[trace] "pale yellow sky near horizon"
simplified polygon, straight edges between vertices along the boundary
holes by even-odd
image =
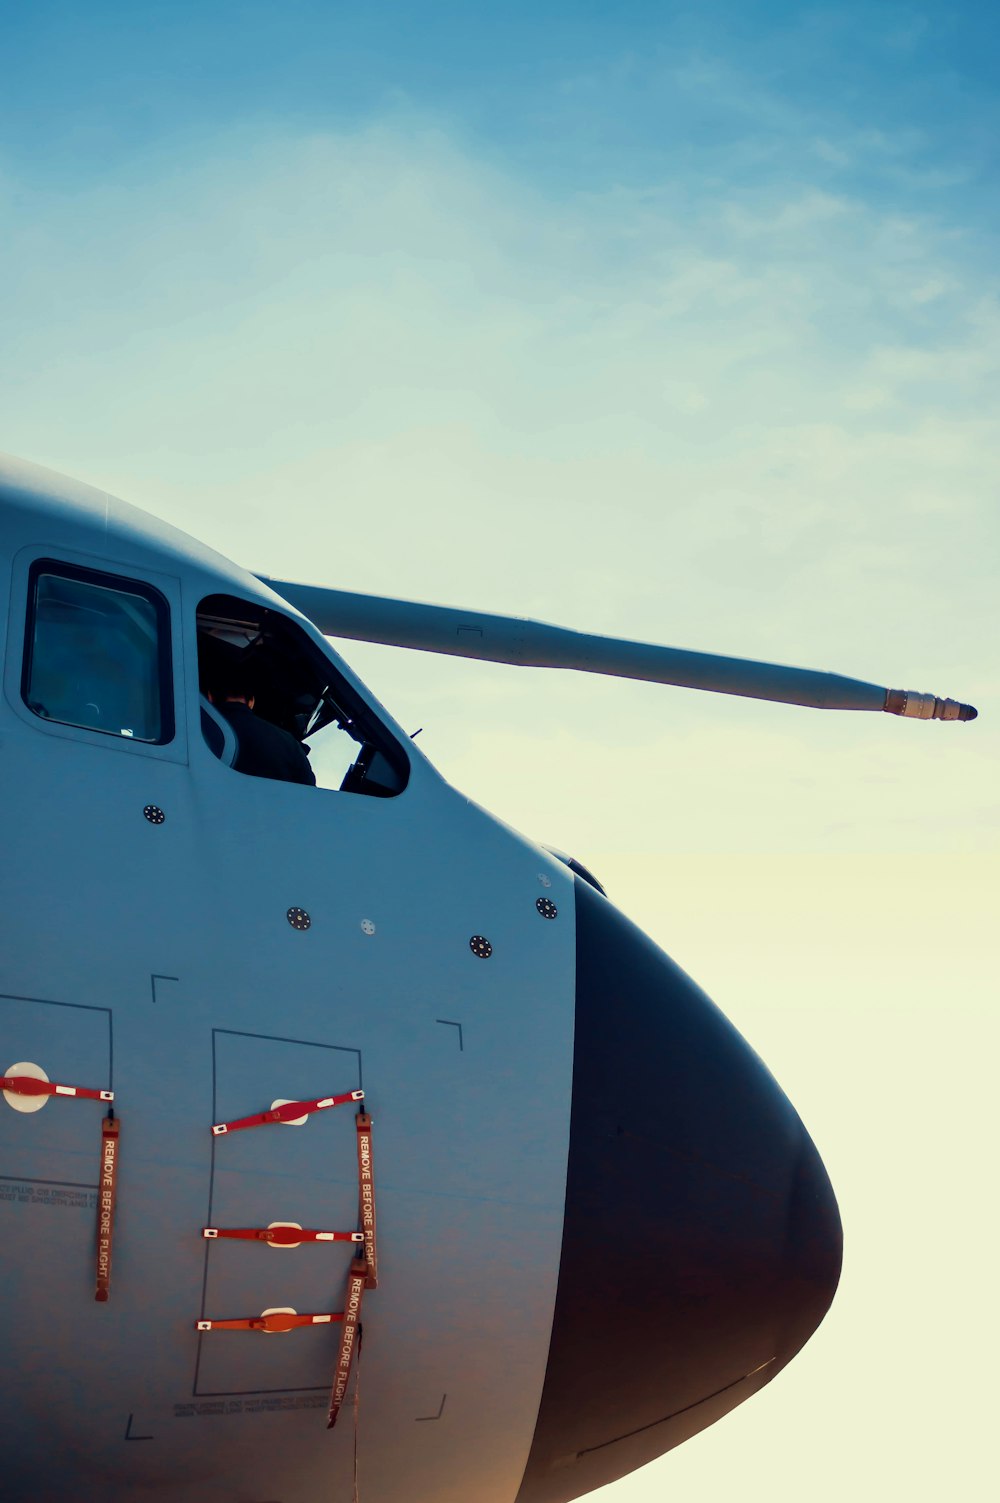
[[[667,1497],[707,1503],[736,1495],[750,1503],[808,1498],[813,1503],[943,1497],[983,1503],[994,1496],[995,1471],[991,1455],[997,1304],[994,1286],[997,1009],[995,966],[1000,857],[870,855],[671,856],[609,851],[589,853],[613,897],[705,987],[757,1049],[800,1111],[825,1160],[838,1196],[845,1228],[845,1266],[840,1288],[826,1320],[804,1350],[766,1389],[690,1443],[594,1496],[602,1503],[650,1503]]]

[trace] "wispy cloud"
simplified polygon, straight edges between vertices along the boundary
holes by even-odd
[[[705,188],[683,181],[642,191],[619,188],[556,202],[415,122],[412,128],[262,141],[237,137],[215,142],[203,161],[148,163],[148,176],[58,197],[24,195],[3,246],[6,416],[14,444],[67,463],[149,446],[169,452],[160,473],[197,484],[235,464],[240,490],[252,472],[267,496],[284,474],[318,481],[335,461],[340,486],[382,501],[402,463],[429,524],[446,526],[456,508],[487,512],[506,493],[506,512],[524,520],[526,462],[549,494],[597,519],[612,494],[628,494],[633,516],[678,540],[678,520],[707,505],[723,533],[729,506],[785,511],[791,535],[822,517],[838,524],[858,506],[895,523],[913,478],[925,479],[929,449],[957,495],[981,496],[981,425],[989,420],[998,324],[991,293],[963,263],[961,248],[937,225],[884,213],[878,204],[800,184]],[[537,516],[542,544],[554,545],[551,525]]]

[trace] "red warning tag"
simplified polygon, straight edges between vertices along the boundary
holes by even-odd
[[[98,1223],[95,1301],[105,1302],[109,1299],[120,1136],[121,1120],[109,1114],[102,1121],[102,1139],[100,1173],[98,1193]]]
[[[221,1330],[240,1331],[246,1330],[273,1333],[285,1332],[298,1328],[342,1322],[344,1318],[343,1312],[301,1314],[290,1311],[268,1311],[257,1317],[216,1320],[197,1320],[194,1327],[201,1332]]]
[[[377,1288],[377,1266],[376,1223],[372,1137],[372,1120],[369,1114],[360,1111],[356,1117],[356,1127],[359,1185],[359,1225],[364,1236],[367,1270],[366,1287],[371,1290]]]
[[[205,1239],[259,1240],[270,1245],[291,1247],[310,1242],[341,1242],[360,1243],[364,1241],[364,1233],[307,1229],[283,1225],[264,1228],[225,1228],[203,1227],[202,1234]]]
[[[286,1123],[313,1113],[364,1099],[363,1089],[346,1093],[310,1100],[287,1102],[263,1112],[225,1123],[214,1124],[211,1131],[215,1136],[270,1123]]]
[[[330,1400],[327,1428],[333,1428],[346,1394],[353,1356],[357,1340],[361,1309],[367,1276],[367,1265],[363,1259],[357,1259],[352,1262],[348,1277],[347,1296],[343,1314],[340,1343]]]
[[[12,1076],[0,1076],[0,1089],[24,1096],[61,1096],[102,1101],[110,1103],[114,1101],[114,1093],[109,1090],[103,1090],[59,1084],[29,1076]]]

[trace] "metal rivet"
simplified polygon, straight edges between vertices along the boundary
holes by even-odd
[[[469,943],[470,948],[477,957],[485,959],[490,957],[493,952],[492,946],[489,940],[483,936],[478,934],[471,937]]]
[[[538,873],[538,882],[544,887],[549,889],[552,885],[552,879],[545,873]]]
[[[143,810],[144,816],[149,823],[156,825],[161,825],[165,820],[165,815],[162,809],[154,804],[147,804]]]
[[[360,926],[363,932],[367,935],[373,935],[376,931],[376,924],[370,919],[367,918],[362,920]]]
[[[309,913],[305,910],[299,907],[292,907],[287,910],[286,917],[288,922],[294,929],[302,931],[308,930],[311,925],[311,919]]]
[[[556,919],[558,912],[557,906],[551,899],[545,898],[538,898],[535,905],[537,910],[542,917],[548,919]]]

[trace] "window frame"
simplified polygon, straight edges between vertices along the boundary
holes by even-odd
[[[56,726],[100,737],[113,744],[157,748],[169,746],[176,740],[177,726],[174,687],[172,628],[170,602],[160,590],[146,580],[78,564],[49,556],[40,556],[33,559],[28,567],[19,689],[21,702],[35,721],[47,726]],[[123,736],[120,732],[85,725],[53,716],[43,716],[32,708],[28,695],[34,653],[38,578],[46,574],[76,581],[117,593],[138,595],[154,608],[157,634],[157,685],[160,702],[160,734],[156,739]]]

